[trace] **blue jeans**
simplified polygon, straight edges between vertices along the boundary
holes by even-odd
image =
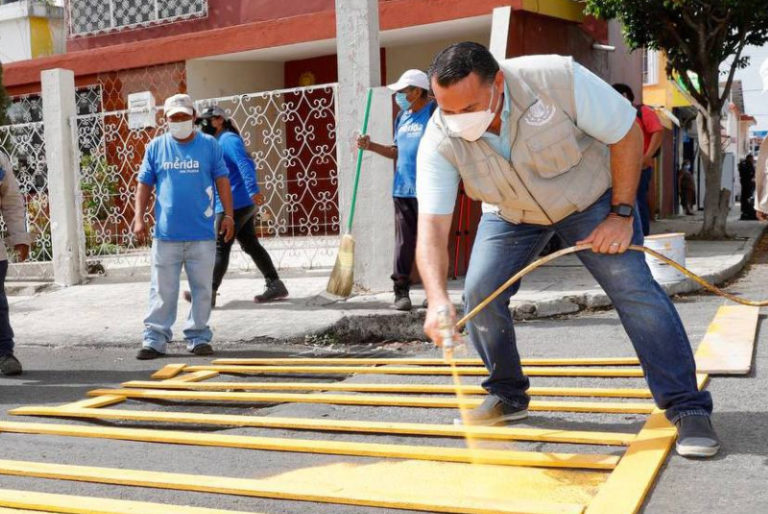
[[[0,261],[0,357],[13,354],[14,342],[13,338],[14,334],[10,324],[9,315],[9,306],[5,292],[4,286],[9,264],[7,259]]]
[[[152,348],[161,353],[165,353],[167,343],[172,340],[171,328],[176,319],[182,265],[186,271],[192,297],[191,308],[183,330],[188,351],[200,344],[209,343],[212,337],[212,332],[208,325],[211,310],[212,280],[215,258],[216,244],[214,240],[185,242],[165,241],[154,239],[152,246],[151,286],[149,300],[149,312],[144,321],[143,346]]]
[[[636,195],[637,208],[643,235],[650,235],[650,211],[648,203],[648,194],[653,173],[653,167],[647,167],[642,170],[640,179]]]
[[[631,251],[618,255],[597,254],[587,250],[576,254],[609,296],[636,351],[655,402],[673,423],[681,416],[712,413],[712,402],[710,394],[697,388],[694,359],[688,338],[674,306],[653,278],[642,253]],[[569,246],[586,237],[609,214],[611,195],[610,189],[595,203],[583,211],[571,215],[552,226],[510,223],[492,213],[485,213],[480,222],[465,283],[465,308],[467,312],[478,304],[514,274],[532,261],[554,233],[558,234]],[[517,347],[512,317],[508,306],[510,298],[518,291],[519,281],[490,304],[466,325],[469,335],[490,374],[483,384],[484,388],[512,407],[525,409],[530,401],[527,392],[529,381],[523,372]],[[642,245],[643,239],[639,220],[635,217],[632,244]]]

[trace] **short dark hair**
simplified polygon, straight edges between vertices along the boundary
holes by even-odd
[[[621,83],[615,83],[612,87],[621,94],[627,97],[630,102],[634,103],[635,98],[634,94],[632,90],[628,85]]]
[[[474,42],[460,42],[447,47],[436,55],[429,69],[428,75],[430,80],[435,79],[438,85],[445,87],[452,85],[462,80],[473,72],[477,74],[484,83],[489,83],[494,80],[499,70],[499,64],[485,46]]]

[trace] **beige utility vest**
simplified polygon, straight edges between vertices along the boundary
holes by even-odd
[[[549,55],[545,56],[531,56],[507,60],[500,64],[511,97],[509,101],[510,112],[507,122],[511,147],[511,160],[507,160],[482,139],[470,142],[458,137],[451,137],[441,121],[439,112],[432,118],[445,136],[437,149],[460,173],[468,196],[499,208],[499,214],[511,223],[553,224],[577,211],[583,210],[596,201],[611,185],[610,160],[608,146],[577,128],[573,80],[573,60],[569,57]]]

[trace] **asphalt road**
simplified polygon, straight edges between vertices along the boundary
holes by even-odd
[[[687,460],[674,455],[669,458],[643,510],[648,513],[768,513],[768,382],[765,371],[768,361],[765,321],[761,316],[753,375],[735,378],[714,377],[709,386],[716,403],[714,423],[722,439],[723,449],[715,459],[704,461]],[[5,433],[0,436],[1,458],[237,477],[268,476],[300,468],[343,462],[367,462],[360,458],[96,440]],[[20,347],[17,352],[28,372],[18,379],[0,378],[0,419],[13,421],[62,422],[64,421],[7,416],[8,409],[29,404],[55,404],[83,399],[87,391],[101,387],[113,387],[126,380],[145,379],[162,365],[172,362],[205,362],[199,358],[179,358],[150,362],[135,361],[133,349],[60,348]],[[523,356],[575,357],[628,356],[634,354],[614,311],[606,311],[563,318],[518,323],[518,338]],[[0,476],[0,487],[170,503],[247,511],[324,513],[383,512],[387,510],[219,495]],[[196,412],[412,421],[450,422],[455,413],[449,410],[287,404],[272,406],[234,405],[195,405]],[[534,413],[524,426],[637,431],[642,424],[643,416]],[[697,345],[722,300],[711,295],[696,295],[675,299],[691,340]],[[753,299],[768,296],[768,254],[764,244],[751,267],[728,288]],[[313,348],[275,343],[223,348],[217,356],[274,356],[308,352]],[[298,437],[356,441],[423,443],[419,438],[349,434],[327,435],[305,432]],[[194,410],[189,405],[131,401],[120,407],[164,410]],[[216,430],[220,433],[296,437],[295,432],[235,428]],[[584,379],[533,379],[533,385],[583,385]],[[588,385],[639,385],[626,380],[590,380]],[[529,445],[515,444],[520,449],[550,450],[548,445]],[[432,440],[428,444],[461,445],[462,440]],[[423,355],[428,347],[414,344],[409,350]],[[184,427],[188,430],[213,430],[205,427]],[[371,350],[368,346],[353,351]],[[369,376],[362,381],[377,380]]]

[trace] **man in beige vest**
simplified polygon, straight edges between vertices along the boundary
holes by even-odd
[[[429,305],[424,331],[440,345],[436,310],[451,303],[445,289],[448,266],[446,251],[458,182],[462,178],[468,195],[485,203],[465,283],[465,311],[471,310],[535,257],[554,233],[571,245],[590,242],[592,250],[577,254],[611,298],[641,362],[654,399],[678,429],[678,454],[705,458],[718,452],[719,442],[710,421],[713,403],[708,392],[698,390],[691,346],[674,306],[653,278],[641,252],[625,252],[630,244],[642,244],[643,236],[634,205],[642,161],[642,135],[633,106],[606,83],[566,56],[533,56],[497,62],[481,44],[460,42],[437,54],[430,70],[430,82],[439,107],[426,129],[418,154],[417,194],[420,207],[417,258]],[[529,380],[522,371],[508,302],[519,286],[519,282],[500,296],[467,325],[468,334],[490,373],[483,385],[490,395],[467,417],[472,424],[493,424],[527,418]]]

